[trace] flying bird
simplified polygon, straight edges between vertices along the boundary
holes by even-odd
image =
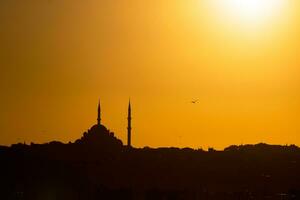
[[[191,101],[192,104],[194,104],[198,103],[198,100],[195,100]]]

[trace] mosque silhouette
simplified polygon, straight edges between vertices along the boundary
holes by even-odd
[[[123,142],[116,137],[115,138],[115,134],[105,127],[101,122],[101,109],[100,100],[99,100],[97,112],[97,124],[96,124],[90,128],[87,132],[85,132],[81,138],[75,141],[75,144],[77,144],[93,146],[104,149],[108,149],[115,150],[121,149],[123,146]],[[132,130],[131,123],[131,104],[129,99],[128,112],[128,116],[127,118],[128,122],[127,133],[127,147],[131,147],[131,128]]]

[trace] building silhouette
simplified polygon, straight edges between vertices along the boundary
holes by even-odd
[[[113,152],[114,152],[118,151],[122,149],[123,145],[122,141],[117,138],[114,133],[115,132],[112,132],[106,127],[101,123],[101,108],[100,99],[99,101],[97,111],[97,124],[93,125],[88,131],[84,132],[82,137],[74,142],[77,144],[86,145],[88,149],[92,149],[100,151]]]
[[[128,112],[128,119],[127,117],[128,121],[127,134],[127,146],[130,147],[131,147],[131,128],[132,130],[131,123],[131,118],[132,120],[131,115],[131,104],[129,99]]]
[[[100,101],[99,99],[98,107],[98,111],[97,124],[99,127],[101,124],[101,108]]]
[[[97,135],[95,133],[104,133],[107,135],[113,136],[114,138],[114,133],[112,132],[111,134],[110,131],[102,124],[101,123],[101,104],[99,99],[99,101],[97,111],[97,124],[92,127],[85,135],[83,138],[88,138],[85,136],[90,135],[92,134],[90,133],[94,133],[93,135]],[[132,147],[131,142],[131,132],[132,128],[131,123],[132,118],[131,115],[131,103],[129,99],[128,110],[128,114],[127,118],[128,122],[127,129],[127,145],[128,147]],[[93,141],[96,142],[98,141]],[[96,139],[95,137],[94,139]]]

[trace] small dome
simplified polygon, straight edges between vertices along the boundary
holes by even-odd
[[[105,126],[96,124],[97,125],[95,125],[91,127],[89,132],[96,132],[94,131],[101,132],[108,132],[108,130]]]

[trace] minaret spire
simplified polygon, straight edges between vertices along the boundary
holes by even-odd
[[[128,119],[127,117],[128,121],[127,134],[127,146],[130,147],[131,147],[131,128],[132,130],[131,123],[131,118],[132,120],[131,115],[131,106],[130,99],[129,99],[128,114]]]
[[[101,112],[100,99],[99,100],[98,107],[98,111],[97,124],[99,127],[101,124]]]

